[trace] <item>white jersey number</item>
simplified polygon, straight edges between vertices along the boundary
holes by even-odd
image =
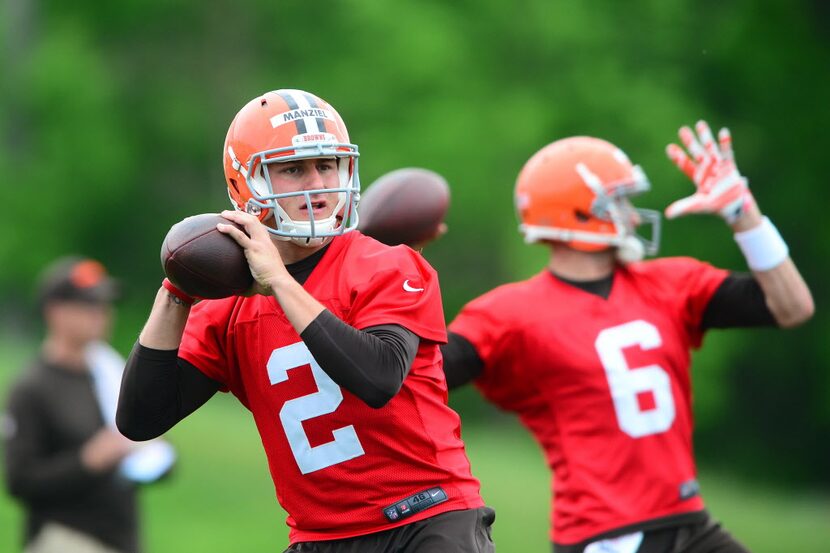
[[[293,455],[302,473],[306,474],[364,455],[364,451],[352,424],[333,430],[333,441],[312,447],[301,423],[307,420],[334,412],[343,400],[341,389],[321,368],[302,341],[273,351],[267,363],[267,371],[272,385],[287,381],[289,369],[306,365],[310,365],[318,391],[310,394],[286,401],[280,411],[279,416]]]
[[[623,432],[634,438],[638,438],[663,432],[670,428],[675,418],[675,407],[669,375],[661,366],[655,364],[641,367],[629,367],[622,352],[627,347],[638,346],[644,350],[654,349],[662,345],[661,337],[657,328],[652,324],[642,320],[637,320],[625,324],[602,330],[594,343],[606,373],[619,426]],[[645,392],[652,392],[655,404],[654,408],[644,411],[640,409],[637,395]]]

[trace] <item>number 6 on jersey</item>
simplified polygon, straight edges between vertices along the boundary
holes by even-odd
[[[670,428],[675,418],[675,407],[669,375],[661,366],[655,364],[642,367],[628,367],[623,351],[627,347],[638,346],[644,350],[654,349],[662,345],[662,340],[658,330],[654,325],[642,320],[637,320],[625,324],[605,329],[600,332],[595,342],[595,346],[606,373],[619,426],[622,431],[634,438],[638,438],[663,432]],[[654,410],[641,411],[637,396],[646,392],[652,392],[655,404]]]

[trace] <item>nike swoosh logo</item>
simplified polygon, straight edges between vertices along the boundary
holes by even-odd
[[[413,287],[409,284],[409,280],[408,279],[404,281],[403,285],[403,289],[408,292],[419,292],[424,291],[424,288],[417,288]]]
[[[433,498],[434,497],[440,494],[440,492],[434,492],[430,494]]]

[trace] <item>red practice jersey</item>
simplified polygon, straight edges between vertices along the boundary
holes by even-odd
[[[484,396],[505,410],[516,412],[541,445],[554,475],[553,538],[559,544],[574,544],[614,529],[704,509],[697,487],[692,441],[690,350],[699,346],[702,338],[700,324],[707,303],[728,272],[690,258],[665,258],[617,268],[608,300],[560,281],[546,270],[527,281],[502,286],[467,304],[449,328],[472,343],[485,364],[476,384]]]
[[[317,364],[273,296],[236,297],[201,302],[192,309],[178,355],[230,390],[253,414],[266,452],[278,500],[287,512],[291,542],[339,539],[381,531],[449,511],[480,507],[479,482],[473,477],[460,435],[460,417],[447,406],[447,391],[438,344],[447,341],[437,274],[417,253],[404,246],[391,248],[355,232],[335,238],[303,287],[335,315],[358,329],[385,324],[399,324],[422,338],[418,353],[399,393],[381,409],[374,409],[334,382]],[[412,502],[389,514],[389,507],[426,490],[443,500],[422,511],[411,510]]]

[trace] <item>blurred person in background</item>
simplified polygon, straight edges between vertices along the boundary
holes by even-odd
[[[119,297],[119,285],[97,260],[68,256],[55,261],[41,275],[37,297],[45,325],[45,334],[38,356],[10,390],[3,422],[6,485],[10,494],[20,502],[25,512],[24,540],[26,553],[137,553],[141,552],[135,484],[155,480],[170,471],[174,456],[170,445],[161,441],[142,449],[119,433],[114,424],[117,393],[124,361],[107,342],[113,319],[113,302]]]
[[[232,392],[253,415],[265,450],[278,499],[286,512],[291,552],[375,552],[466,553],[494,551],[489,529],[496,515],[483,502],[460,436],[460,417],[447,406],[446,383],[440,363],[439,344],[447,341],[438,277],[420,255],[406,248],[391,248],[354,231],[359,190],[357,151],[338,112],[322,99],[302,90],[284,89],[264,93],[243,106],[230,124],[224,147],[225,176],[234,211],[222,215],[244,227],[217,225],[243,247],[255,282],[250,294],[197,302],[165,278],[158,291],[147,322],[129,358],[118,407],[118,428],[137,441],[157,436],[199,408],[218,391]]]
[[[727,221],[752,273],[728,272],[692,258],[667,258],[641,262],[645,253],[655,254],[659,235],[659,213],[634,209],[629,198],[650,188],[644,172],[614,145],[593,137],[571,137],[552,143],[533,155],[519,174],[514,197],[527,243],[544,243],[551,251],[549,264],[540,273],[526,281],[501,286],[468,303],[450,325],[449,343],[441,349],[450,388],[472,381],[485,397],[503,409],[515,412],[541,445],[554,476],[551,536],[555,553],[605,553],[746,552],[707,512],[700,496],[693,453],[690,356],[708,329],[757,326],[795,327],[810,319],[814,309],[811,294],[790,257],[785,243],[769,219],[763,216],[734,162],[730,134],[724,128],[716,141],[704,121],[693,130],[684,126],[679,133],[686,150],[672,143],[666,153],[696,185],[697,192],[667,207],[667,217],[713,212]],[[652,222],[651,238],[637,236],[635,226]]]

